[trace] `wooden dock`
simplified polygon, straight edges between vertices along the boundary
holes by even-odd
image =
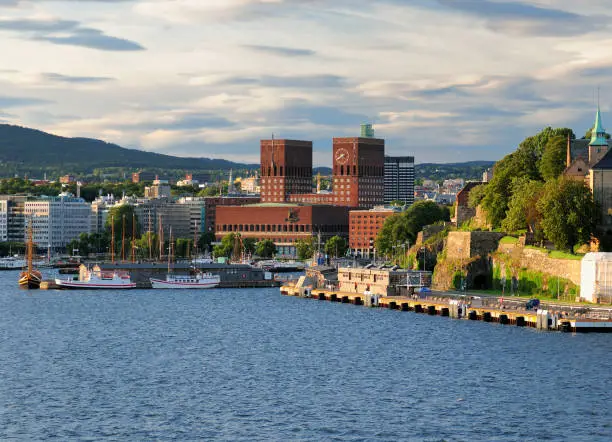
[[[568,317],[546,310],[529,310],[509,308],[495,308],[472,305],[467,298],[461,299],[454,299],[448,296],[431,296],[426,298],[391,296],[382,296],[371,294],[345,293],[339,291],[324,289],[299,288],[291,285],[283,285],[280,290],[282,295],[308,298],[318,300],[381,308],[442,316],[458,319],[499,323],[505,325],[512,325],[522,327],[531,327],[544,330],[571,332],[612,332],[612,319],[600,319]]]

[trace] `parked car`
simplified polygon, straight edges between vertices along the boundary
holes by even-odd
[[[534,310],[538,308],[540,304],[540,301],[541,300],[533,298],[535,299],[531,299],[526,303],[525,308],[528,310]]]

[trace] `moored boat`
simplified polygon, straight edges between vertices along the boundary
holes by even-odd
[[[130,274],[126,272],[106,272],[99,270],[91,270],[87,268],[82,268],[78,278],[68,279],[55,278],[55,282],[60,289],[81,289],[85,290],[122,289],[132,289],[136,288],[137,284],[131,281]]]
[[[42,274],[37,270],[33,268],[33,255],[34,251],[32,222],[30,222],[28,228],[28,238],[26,250],[26,259],[27,267],[20,275],[18,283],[21,288],[32,289],[39,289],[42,281]]]
[[[168,273],[165,279],[150,278],[151,285],[155,289],[204,289],[213,288],[219,285],[220,281],[220,275],[209,273],[198,273],[194,275],[176,275]]]

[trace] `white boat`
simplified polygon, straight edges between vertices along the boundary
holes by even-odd
[[[150,281],[154,289],[204,289],[213,288],[219,285],[220,281],[220,275],[209,273],[198,273],[194,275],[177,275],[169,273],[167,274],[165,279],[150,278]]]
[[[93,270],[83,268],[80,273],[78,278],[74,279],[62,279],[56,278],[55,283],[62,289],[98,289],[132,289],[136,288],[136,283],[132,282],[129,273],[125,272],[106,272],[99,270]]]

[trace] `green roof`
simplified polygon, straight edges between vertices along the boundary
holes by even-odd
[[[608,146],[608,142],[607,142],[605,129],[603,128],[599,106],[598,106],[595,123],[594,127],[592,131],[592,135],[590,143],[591,146]]]

